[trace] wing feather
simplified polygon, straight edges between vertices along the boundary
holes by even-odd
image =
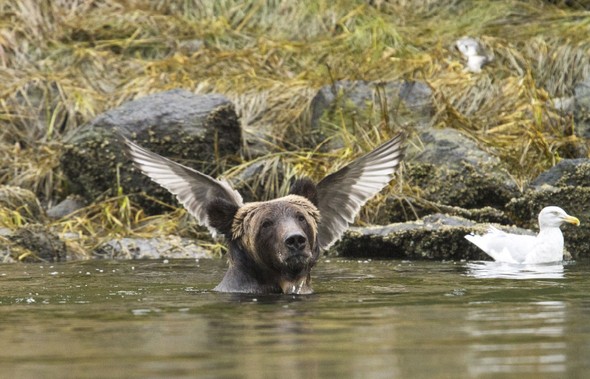
[[[140,170],[154,181],[175,195],[179,202],[197,219],[198,223],[207,227],[215,235],[216,231],[210,226],[206,212],[207,206],[212,200],[221,198],[239,207],[243,205],[243,200],[240,194],[225,181],[215,179],[210,176],[161,156],[142,147],[125,138],[125,142],[131,157]]]
[[[529,251],[534,251],[537,245],[537,237],[529,235],[520,235],[507,233],[492,226],[490,226],[485,234],[481,235],[469,234],[464,237],[483,251],[497,262],[512,263],[523,263]]]
[[[320,248],[325,249],[332,245],[344,232],[354,220],[360,209],[366,202],[384,188],[391,180],[404,155],[403,137],[401,133],[367,154],[355,160],[341,169],[327,176],[317,184],[318,196],[318,206],[321,216],[318,233]]]

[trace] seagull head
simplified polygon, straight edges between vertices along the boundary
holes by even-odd
[[[476,56],[480,54],[479,53],[480,48],[479,43],[475,39],[468,37],[464,37],[456,41],[456,46],[459,51],[466,57]]]
[[[558,227],[564,222],[573,224],[579,226],[580,222],[578,218],[568,215],[564,210],[559,207],[555,206],[550,206],[542,209],[538,216],[539,224],[540,228],[547,227]]]

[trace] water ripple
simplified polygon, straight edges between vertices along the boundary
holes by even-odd
[[[488,261],[478,261],[476,262],[470,262],[466,264],[467,271],[467,275],[477,278],[489,278],[512,279],[564,279],[564,264],[560,262],[547,264],[516,264]]]

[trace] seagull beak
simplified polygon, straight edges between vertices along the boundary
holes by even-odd
[[[565,222],[570,223],[575,225],[578,226],[580,225],[580,222],[578,218],[571,216],[568,215],[563,218],[564,223]]]

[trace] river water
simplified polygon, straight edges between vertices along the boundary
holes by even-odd
[[[225,262],[220,259],[158,261],[91,261],[41,265],[7,264],[0,266],[0,377],[13,378],[353,378],[436,378],[501,377],[521,378],[586,377],[590,371],[590,263],[581,261],[566,264],[523,267],[484,262],[447,262],[363,261],[324,258],[313,272],[315,294],[306,296],[251,296],[210,292],[224,274]]]

